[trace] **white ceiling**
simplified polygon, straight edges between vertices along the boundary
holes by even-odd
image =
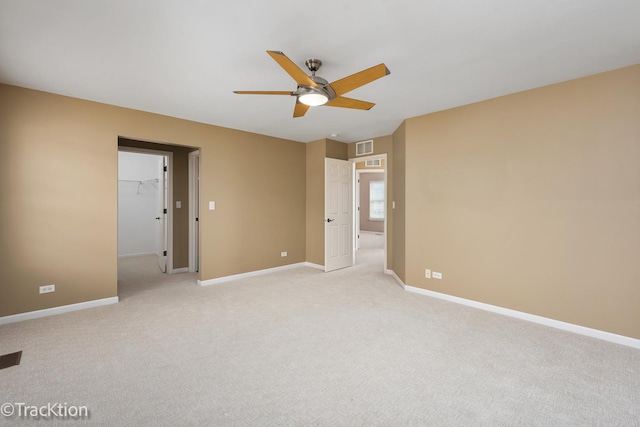
[[[640,0],[309,0],[0,0],[0,82],[304,142],[340,135],[334,139],[349,142],[391,134],[404,119],[557,82],[640,63]],[[377,103],[370,111],[325,107],[311,108],[304,118],[292,118],[294,97],[235,95],[232,90],[295,90],[296,84],[264,51],[281,50],[305,71],[304,60],[313,57],[324,61],[318,74],[331,82],[384,61],[392,74],[351,92],[347,96]]]

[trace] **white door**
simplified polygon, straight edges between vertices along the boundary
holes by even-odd
[[[353,265],[353,214],[352,209],[353,203],[352,162],[337,159],[325,158],[325,268],[326,272],[348,267]]]
[[[162,156],[159,163],[160,171],[160,192],[158,207],[159,215],[156,217],[158,225],[158,261],[161,272],[166,273],[167,255],[167,198],[168,200],[167,160],[167,156]]]

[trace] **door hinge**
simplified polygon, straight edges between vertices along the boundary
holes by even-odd
[[[169,213],[167,212],[167,208],[164,208],[163,211],[164,215],[165,214]]]
[[[199,220],[199,218],[195,218],[195,221],[198,222]]]
[[[167,256],[167,251],[165,251],[167,250],[163,251],[163,256]]]
[[[167,172],[168,168],[167,170],[167,166],[164,166],[163,169],[164,172]]]

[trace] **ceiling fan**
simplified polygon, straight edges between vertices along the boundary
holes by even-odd
[[[391,73],[383,63],[338,80],[331,83],[315,74],[323,63],[317,59],[309,59],[305,63],[311,73],[310,77],[283,53],[279,51],[266,51],[298,84],[296,91],[233,91],[238,94],[273,95],[281,95],[296,96],[296,102],[293,117],[303,117],[310,107],[323,105],[337,107],[367,110],[371,109],[375,104],[370,102],[344,97],[342,95]]]

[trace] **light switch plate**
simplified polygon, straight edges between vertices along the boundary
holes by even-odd
[[[209,210],[215,210],[215,201],[210,201],[209,204]]]

